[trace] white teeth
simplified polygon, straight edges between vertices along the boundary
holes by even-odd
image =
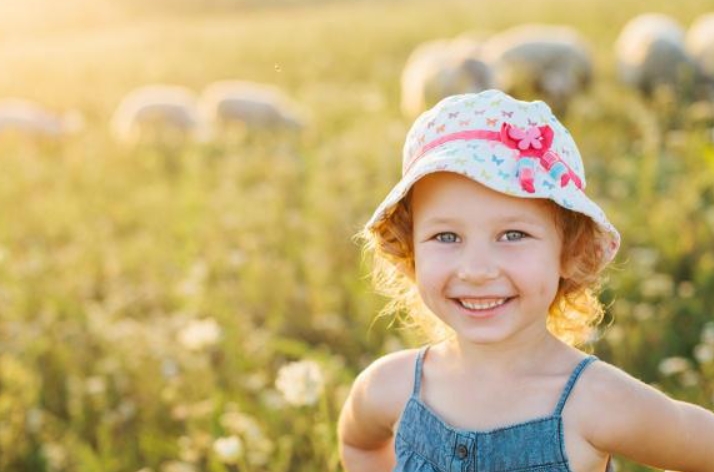
[[[468,302],[464,300],[459,300],[462,306],[468,309],[475,310],[485,310],[493,308],[499,306],[503,304],[507,301],[507,298],[500,299],[493,299],[489,301],[485,302]]]

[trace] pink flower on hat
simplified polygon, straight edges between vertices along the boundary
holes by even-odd
[[[539,127],[533,126],[523,129],[508,123],[503,123],[500,133],[500,140],[510,148],[521,150],[522,155],[541,157],[545,152],[549,150],[553,140],[554,134],[552,129],[548,125]]]
[[[508,132],[508,135],[512,138],[518,141],[517,146],[520,150],[525,150],[531,147],[535,149],[542,149],[542,144],[540,140],[541,135],[540,130],[536,127],[531,127],[525,130],[523,130],[517,127],[511,127]]]

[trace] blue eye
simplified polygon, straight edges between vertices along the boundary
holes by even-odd
[[[529,235],[521,231],[513,230],[509,230],[504,233],[501,239],[507,241],[517,241],[525,238]]]
[[[455,233],[451,232],[442,232],[444,233],[439,233],[433,237],[439,242],[446,243],[453,243],[458,242],[458,237]]]

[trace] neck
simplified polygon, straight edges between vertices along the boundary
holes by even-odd
[[[470,342],[458,337],[448,342],[446,348],[454,361],[454,368],[474,374],[481,378],[486,376],[499,377],[514,375],[520,375],[530,372],[537,372],[537,367],[550,364],[550,360],[558,351],[562,352],[566,346],[548,331],[544,331],[535,336],[531,336],[526,339],[512,340],[516,342],[503,342],[491,344],[478,344]]]

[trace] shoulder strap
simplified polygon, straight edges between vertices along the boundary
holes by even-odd
[[[429,345],[423,347],[418,351],[415,364],[414,383],[413,389],[412,396],[419,398],[419,396],[422,378],[422,373],[424,357],[429,347]]]
[[[560,416],[567,400],[577,380],[585,368],[590,364],[598,359],[595,355],[590,355],[584,359],[576,366],[566,384],[560,398],[555,410],[554,416]]]

